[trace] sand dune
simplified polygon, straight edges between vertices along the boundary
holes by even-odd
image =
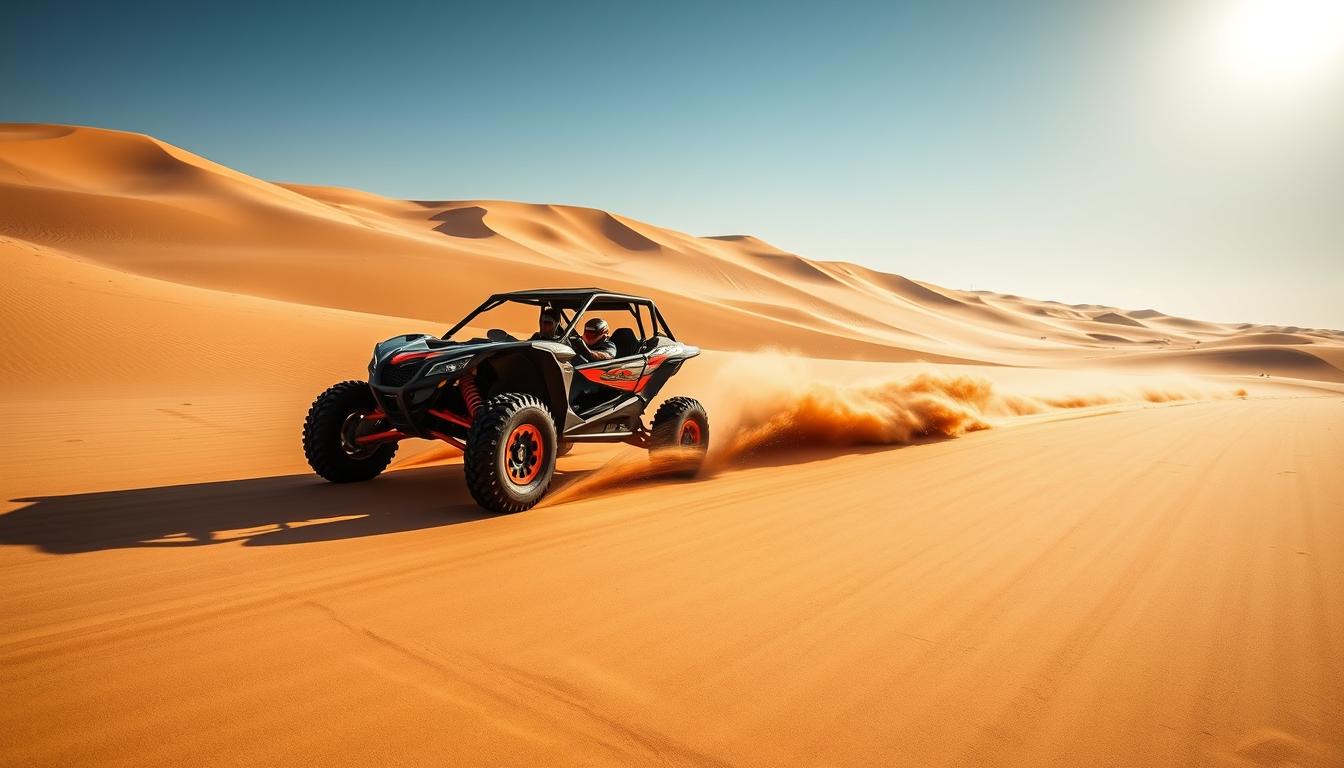
[[[1091,318],[1098,322],[1131,326],[1140,328],[1147,327],[1142,323],[1120,312],[1111,311],[1098,314]]]
[[[1341,765],[1344,613],[1339,428],[1344,425],[1344,333],[1318,329],[1195,321],[1163,313],[950,289],[852,264],[808,259],[748,235],[693,236],[597,209],[488,200],[401,201],[354,190],[260,181],[150,137],[90,128],[0,125],[0,303],[5,445],[0,461],[0,734],[0,763],[20,765],[363,765],[387,763],[481,765]],[[665,394],[695,394],[710,408],[713,439],[708,470],[693,482],[668,481],[628,446],[582,446],[559,462],[556,491],[528,514],[487,518],[469,501],[455,448],[407,442],[387,476],[354,488],[314,480],[298,448],[298,428],[312,395],[335,380],[362,377],[372,342],[404,331],[440,331],[491,291],[593,283],[655,296],[679,336],[706,348]]]
[[[1200,370],[1205,372],[1239,375],[1263,375],[1272,371],[1274,375],[1325,381],[1344,382],[1344,370],[1321,356],[1298,348],[1275,345],[1237,345],[1218,348],[1201,348],[1154,353],[1146,357],[1136,356],[1108,361],[1109,365],[1125,367],[1139,366],[1151,370],[1163,369],[1174,371]]]
[[[1205,343],[1207,347],[1228,346],[1261,346],[1284,345],[1300,345],[1316,343],[1320,337],[1314,338],[1310,335],[1302,333],[1276,333],[1272,332],[1260,333],[1253,333],[1245,332],[1226,338],[1213,340]]]
[[[1143,323],[1117,309],[1084,304],[1073,309],[1001,295],[992,306],[979,295],[953,291],[848,264],[813,262],[749,236],[695,237],[594,209],[491,201],[397,201],[351,190],[264,183],[148,137],[87,128],[17,126],[0,130],[0,232],[12,239],[45,246],[122,271],[197,286],[360,312],[448,321],[498,282],[509,286],[590,284],[598,274],[605,285],[652,294],[686,332],[719,349],[751,349],[770,344],[821,357],[899,360],[972,360],[1010,364],[1055,364],[1061,352],[1098,353],[1086,335],[1116,324],[1142,329]],[[1237,335],[1236,327],[1151,316],[1169,329],[1142,337],[1185,343]]]

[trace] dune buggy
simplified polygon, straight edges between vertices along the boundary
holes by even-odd
[[[541,500],[552,480],[556,458],[578,442],[626,442],[675,459],[672,470],[692,475],[698,469],[709,442],[706,410],[694,398],[674,397],[662,402],[648,428],[642,423],[645,409],[686,360],[699,354],[699,348],[678,342],[652,300],[593,288],[527,290],[492,295],[441,337],[410,333],[378,343],[368,367],[369,381],[344,381],[329,388],[314,400],[303,426],[303,448],[311,468],[325,480],[341,483],[373,479],[389,465],[401,439],[418,438],[441,440],[463,450],[466,481],[473,498],[484,508],[503,513],[526,510]],[[616,354],[611,359],[594,359],[576,329],[592,316],[608,318]],[[542,315],[560,319],[552,335],[537,333]],[[483,329],[498,322],[477,338],[453,339],[466,328]]]

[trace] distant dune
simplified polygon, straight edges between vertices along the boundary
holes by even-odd
[[[697,237],[596,209],[496,201],[399,201],[354,190],[263,182],[146,136],[88,127],[9,125],[0,128],[0,234],[15,246],[94,264],[125,274],[298,304],[446,323],[489,292],[525,286],[601,285],[653,295],[676,320],[677,330],[708,347],[732,351],[775,346],[818,358],[959,361],[1017,365],[1056,365],[1077,361],[1171,368],[1171,361],[1137,344],[1160,341],[1168,350],[1213,343],[1252,347],[1284,344],[1262,326],[1241,327],[1170,318],[1151,309],[1132,312],[1095,305],[1064,306],[1012,296],[951,290],[851,264],[813,261],[746,235]],[[1321,361],[1306,367],[1281,357],[1244,354],[1217,364],[1246,374],[1297,375],[1307,370],[1326,380],[1344,380],[1339,353],[1344,334],[1322,332],[1304,353]],[[20,337],[37,337],[47,325],[9,304],[5,321]],[[74,307],[82,302],[51,284],[49,302]],[[1197,372],[1205,360],[1199,355],[1180,359]],[[1098,347],[1113,337],[1136,343]]]

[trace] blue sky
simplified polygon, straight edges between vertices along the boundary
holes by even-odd
[[[0,39],[0,120],[74,123],[145,132],[256,176],[276,180],[349,186],[415,199],[496,198],[591,205],[696,234],[750,233],[812,258],[849,260],[949,286],[1167,311],[1207,319],[1344,327],[1344,105],[1344,38],[1301,38],[1322,52],[1306,62],[1298,36],[1321,27],[1319,13],[1262,46],[1265,17],[1254,17],[1229,47],[1228,19],[1253,0],[1059,2],[640,4],[290,4],[240,6],[35,4],[7,11]]]

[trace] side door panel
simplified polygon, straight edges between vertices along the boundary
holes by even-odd
[[[627,392],[639,392],[647,381],[646,373],[647,357],[643,353],[631,356],[582,364],[575,366],[575,371],[586,380],[601,387]]]

